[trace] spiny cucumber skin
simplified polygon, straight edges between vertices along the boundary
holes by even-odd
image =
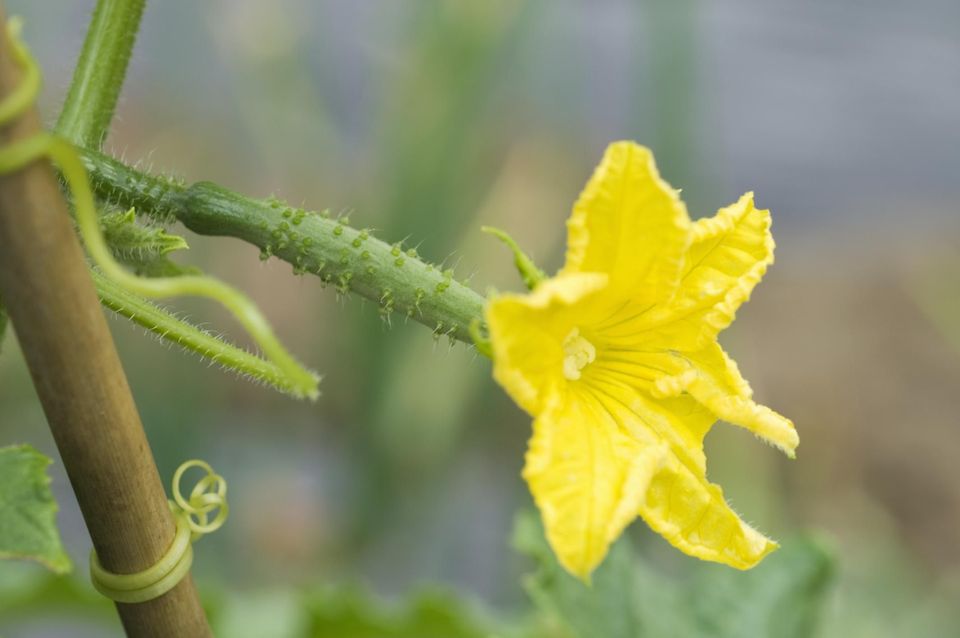
[[[209,182],[199,182],[186,189],[183,196],[183,205],[177,216],[184,225],[198,234],[233,236],[258,246],[266,256],[274,255],[293,265],[297,272],[311,272],[343,293],[355,292],[376,302],[387,316],[394,310],[429,327],[437,333],[472,344],[468,329],[472,320],[482,318],[483,298],[468,287],[454,280],[451,272],[440,269],[417,258],[415,251],[388,244],[370,235],[368,231],[351,227],[341,220],[290,207],[281,202],[256,200],[239,195]]]
[[[208,182],[200,182],[188,187],[171,180],[142,173],[97,151],[83,150],[82,155],[98,196],[120,207],[135,207],[138,212],[160,220],[175,218],[198,234],[235,237],[258,246],[264,259],[275,256],[290,263],[296,272],[310,272],[344,293],[352,291],[376,302],[385,318],[397,311],[429,327],[434,333],[472,344],[468,329],[473,320],[482,320],[484,298],[438,268],[419,259],[414,250],[388,244],[339,220],[293,208],[275,200],[266,201],[248,198]]]

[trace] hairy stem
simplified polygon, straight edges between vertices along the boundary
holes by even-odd
[[[174,181],[140,172],[98,152],[86,150],[81,152],[98,197],[121,207],[134,207],[139,212],[166,221],[176,219],[198,234],[235,237],[260,247],[263,258],[275,256],[291,264],[297,273],[310,273],[333,285],[342,293],[353,292],[376,302],[386,319],[396,311],[431,328],[436,334],[471,343],[470,324],[482,320],[483,297],[454,278],[451,270],[445,271],[420,259],[414,250],[388,244],[371,236],[369,231],[350,227],[345,219],[333,219],[322,213],[304,211],[275,200],[258,200],[238,194],[208,182],[201,182],[188,186]]]
[[[56,132],[80,147],[99,149],[107,133],[124,79],[146,0],[98,0],[66,100],[56,127]]]
[[[101,303],[115,312],[165,339],[171,340],[186,350],[197,353],[229,370],[238,371],[256,380],[273,386],[282,391],[293,394],[294,390],[287,376],[275,364],[228,343],[214,335],[188,323],[166,310],[124,289],[94,269],[90,270]]]

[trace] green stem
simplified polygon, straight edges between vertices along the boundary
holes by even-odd
[[[404,250],[400,244],[391,245],[373,237],[368,231],[350,227],[345,219],[338,219],[288,206],[276,200],[258,200],[238,194],[208,182],[200,182],[190,186],[135,170],[97,151],[80,151],[97,195],[119,207],[134,207],[139,212],[166,221],[175,218],[197,234],[236,237],[259,247],[263,258],[275,256],[291,264],[297,273],[308,272],[335,286],[340,293],[353,292],[376,302],[386,320],[396,311],[431,328],[437,336],[443,335],[471,344],[470,324],[482,320],[483,298],[464,284],[453,279],[452,270],[445,271],[420,259],[414,249]]]
[[[98,0],[66,100],[56,127],[56,132],[78,146],[100,149],[107,132],[124,79],[146,0]]]
[[[90,272],[102,304],[115,312],[165,339],[171,340],[185,349],[207,358],[229,370],[237,371],[258,381],[271,385],[288,394],[295,394],[295,389],[290,383],[289,378],[273,363],[230,344],[172,314],[163,308],[153,304],[119,286],[94,268]]]

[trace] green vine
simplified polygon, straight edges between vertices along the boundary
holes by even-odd
[[[373,238],[368,230],[351,228],[347,220],[291,207],[276,199],[258,201],[204,181],[190,186],[176,180],[144,173],[98,152],[109,126],[130,58],[144,7],[144,0],[98,0],[84,45],[56,130],[78,147],[96,194],[108,212],[98,219],[112,255],[140,274],[155,278],[197,274],[195,269],[184,268],[167,259],[166,252],[187,247],[182,238],[166,234],[161,227],[139,225],[133,215],[146,216],[158,226],[178,221],[198,234],[236,237],[259,247],[263,259],[274,256],[291,264],[296,274],[311,273],[343,294],[354,292],[375,302],[385,322],[398,312],[429,327],[435,335],[474,344],[481,329],[484,298],[454,278],[452,270],[445,270],[421,260],[414,249]],[[161,337],[247,377],[273,385],[285,393],[300,394],[275,364],[227,343],[147,300],[137,289],[118,285],[96,270],[90,270],[100,299],[107,307]]]
[[[73,197],[76,226],[90,257],[109,279],[127,292],[154,298],[188,295],[205,297],[223,304],[250,334],[269,360],[283,373],[285,385],[294,396],[315,399],[318,395],[318,376],[301,365],[281,344],[266,319],[253,302],[237,290],[214,278],[196,274],[147,278],[131,273],[118,263],[105,239],[87,172],[74,146],[56,135],[41,131],[33,135],[7,144],[0,153],[0,174],[16,171],[41,157],[47,157],[57,165]],[[7,27],[13,59],[22,71],[19,85],[0,101],[0,126],[4,126],[31,108],[40,88],[40,69],[19,36],[22,23],[12,18]],[[252,375],[258,371],[239,370]]]
[[[122,86],[144,8],[145,0],[99,0],[94,11],[73,79],[56,126],[56,132],[78,146],[99,149],[108,130]]]
[[[386,319],[396,311],[431,328],[435,333],[472,344],[470,324],[482,318],[483,297],[454,278],[452,272],[423,261],[414,249],[384,242],[372,236],[371,231],[351,227],[346,219],[291,207],[276,199],[260,200],[235,193],[209,182],[201,182],[188,186],[169,179],[150,175],[132,168],[99,152],[87,150],[81,153],[98,197],[120,208],[130,207],[161,222],[177,220],[198,234],[235,237],[260,247],[263,259],[274,256],[291,264],[296,273],[311,273],[343,293],[353,292],[376,302]]]

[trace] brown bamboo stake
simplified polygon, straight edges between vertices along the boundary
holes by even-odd
[[[93,286],[56,177],[49,162],[44,159],[12,174],[0,176],[0,291],[22,349],[36,389],[102,566],[115,573],[133,573],[151,566],[167,551],[174,534],[174,524],[162,483],[126,379]],[[176,588],[151,602],[116,605],[128,637],[206,637],[212,635],[189,574]],[[17,86],[20,72],[11,56],[4,12],[0,5],[0,96]],[[0,132],[0,145],[38,132],[39,118],[34,109]]]

